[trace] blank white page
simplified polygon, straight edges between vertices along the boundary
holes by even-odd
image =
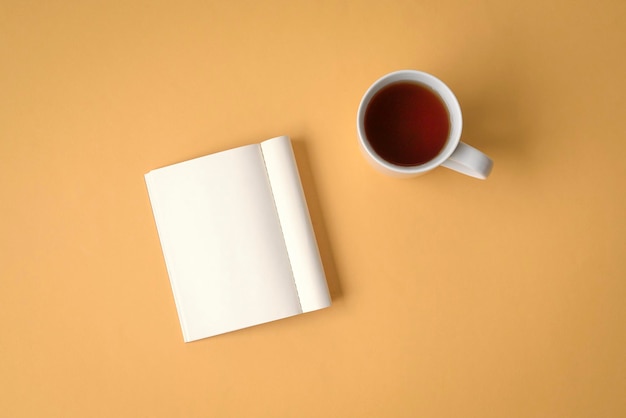
[[[183,333],[186,342],[302,313],[290,263],[267,176],[263,156],[259,145],[249,145],[151,171],[145,177]]]
[[[263,153],[286,245],[303,312],[307,312],[327,307],[332,303],[330,297],[325,276],[300,179],[290,140],[286,135],[261,142],[261,149]]]

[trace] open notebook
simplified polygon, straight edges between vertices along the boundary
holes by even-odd
[[[145,175],[150,199],[185,342],[191,341],[327,307],[331,302],[323,269],[289,138],[283,135],[257,144],[244,146],[154,170]]]

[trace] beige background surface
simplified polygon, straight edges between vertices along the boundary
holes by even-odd
[[[613,417],[626,416],[626,164],[625,94],[626,7],[622,1],[295,1],[65,1],[0,1],[0,416],[7,417]],[[334,302],[330,309],[184,345],[142,175],[153,168],[282,134],[293,138]],[[413,180],[395,180],[376,173],[361,157],[355,137],[355,112],[362,93],[378,76],[404,67],[425,70],[442,78],[457,94],[465,115],[464,140],[488,153],[496,163],[491,179],[482,182],[442,169]]]

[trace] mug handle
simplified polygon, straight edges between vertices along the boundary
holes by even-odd
[[[493,161],[485,154],[473,147],[462,142],[459,142],[455,150],[448,159],[441,164],[443,166],[463,174],[480,179],[486,179],[489,175],[493,167]]]

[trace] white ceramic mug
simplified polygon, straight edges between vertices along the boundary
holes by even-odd
[[[357,128],[360,147],[368,160],[375,168],[384,173],[397,177],[411,177],[426,173],[441,165],[466,175],[485,180],[490,173],[493,165],[492,161],[488,156],[474,148],[460,141],[462,126],[462,114],[458,101],[450,89],[439,79],[429,74],[420,71],[410,70],[403,70],[387,74],[379,79],[371,85],[362,98],[358,109],[357,120]],[[406,82],[415,83],[425,86],[438,95],[445,106],[449,117],[450,127],[448,136],[440,152],[433,158],[423,164],[405,166],[395,164],[386,160],[376,153],[368,140],[365,129],[365,114],[371,99],[383,88],[396,82]]]

